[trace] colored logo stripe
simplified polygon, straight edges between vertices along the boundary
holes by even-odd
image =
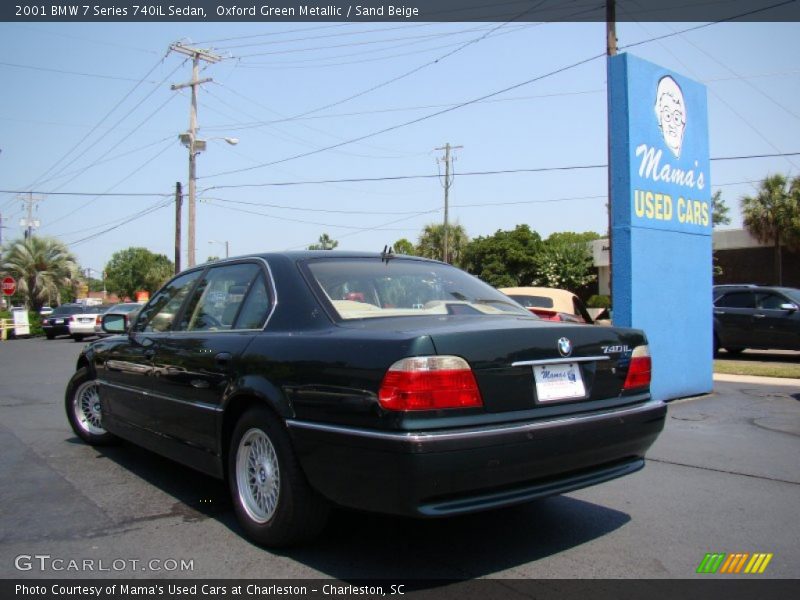
[[[738,574],[743,572],[746,574],[763,574],[773,557],[773,553],[733,553],[729,554],[723,553],[707,553],[698,567],[696,572],[703,574]]]
[[[754,554],[752,559],[745,569],[745,573],[764,573],[767,566],[773,557],[773,553],[766,554],[760,553],[762,554]]]
[[[697,569],[696,573],[716,573],[725,558],[726,554],[722,553],[707,553]]]
[[[746,560],[750,557],[749,553],[735,553],[729,555],[719,572],[722,573],[739,573],[744,566]]]

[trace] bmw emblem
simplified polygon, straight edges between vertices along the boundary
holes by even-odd
[[[572,351],[572,343],[567,337],[563,337],[559,339],[557,344],[559,352],[563,357],[567,357],[571,355]]]

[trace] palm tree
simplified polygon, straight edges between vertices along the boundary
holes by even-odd
[[[331,238],[327,233],[323,233],[318,239],[319,243],[310,245],[308,246],[308,250],[331,250],[335,249],[338,245],[338,241]]]
[[[417,252],[419,256],[441,260],[457,266],[462,264],[466,248],[469,242],[469,238],[463,226],[457,223],[448,225],[448,256],[443,258],[444,224],[429,224],[425,226],[419,238],[417,246]]]
[[[769,176],[762,181],[755,196],[745,196],[741,200],[745,228],[759,241],[772,244],[774,249],[774,260],[775,280],[778,285],[782,285],[782,246],[795,247],[800,246],[800,182],[797,177],[792,183],[791,188],[787,188],[787,178],[779,174]]]
[[[2,254],[2,262],[0,268],[18,280],[18,288],[25,297],[28,305],[38,312],[45,303],[50,303],[54,300],[59,300],[59,287],[72,285],[79,276],[79,265],[64,243],[54,238],[32,236],[28,238],[15,240],[8,245]]]

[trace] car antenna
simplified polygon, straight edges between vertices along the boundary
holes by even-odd
[[[381,255],[382,262],[386,262],[388,264],[389,260],[395,257],[394,251],[392,246],[385,245]]]

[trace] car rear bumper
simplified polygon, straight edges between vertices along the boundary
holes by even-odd
[[[341,505],[387,513],[431,517],[466,513],[524,502],[540,497],[563,493],[626,475],[643,467],[645,453],[663,428],[666,412],[665,403],[649,401],[643,404],[571,416],[481,428],[426,432],[383,432],[291,420],[287,422],[298,456],[311,485],[327,498]]]

